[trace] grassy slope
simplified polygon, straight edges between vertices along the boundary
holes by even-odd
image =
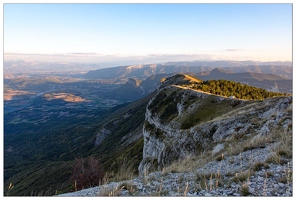
[[[5,137],[5,147],[13,146],[19,150],[16,154],[6,152],[4,165],[6,170],[4,174],[5,178],[4,195],[14,195],[18,196],[27,195],[53,195],[57,193],[73,191],[74,187],[70,177],[72,170],[72,165],[75,158],[87,157],[91,155],[97,157],[103,162],[102,165],[105,171],[115,171],[126,156],[133,161],[130,166],[136,174],[138,165],[142,158],[143,142],[142,138],[127,146],[119,146],[121,138],[141,126],[144,120],[146,105],[154,93],[145,98],[130,104],[121,105],[106,111],[98,113],[101,116],[95,120],[88,120],[88,122],[79,122],[71,123],[71,121],[65,122],[58,128],[54,126],[43,131],[28,134],[10,135]],[[100,146],[95,147],[94,144],[96,133],[111,120],[117,119],[121,118],[117,125],[110,136],[106,138]],[[9,183],[14,185],[13,189],[7,193]],[[131,114],[129,118],[123,119],[122,117],[127,113]]]

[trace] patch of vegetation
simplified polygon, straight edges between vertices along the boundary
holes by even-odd
[[[278,180],[278,182],[286,184],[287,182],[287,178],[285,177],[280,177]]]
[[[187,97],[187,98],[183,104],[184,104],[184,108],[187,109],[191,106],[189,105],[192,105],[196,99],[196,96],[190,95],[188,96]]]
[[[162,100],[166,98],[167,96],[165,92],[159,92],[156,96],[155,94],[153,101],[149,104],[148,109],[150,109],[152,112],[153,113],[157,111],[159,107],[160,107],[163,105],[159,103],[163,101]]]
[[[268,164],[260,162],[256,162],[258,163],[255,163],[252,169],[255,171],[258,171],[262,169],[262,168],[269,169],[270,168]]]
[[[224,154],[220,154],[222,155],[218,155],[216,158],[216,161],[220,161],[224,160]]]
[[[70,179],[71,174],[72,170],[72,161],[66,162],[46,162],[42,161],[34,162],[26,162],[22,161],[14,169],[19,170],[10,178],[4,182],[4,190],[5,192],[9,187],[10,182],[15,186],[10,190],[8,195],[13,196],[50,196],[62,193],[66,191],[74,191],[74,183]]]
[[[206,122],[222,115],[228,112],[232,109],[229,104],[229,101],[225,100],[220,102],[216,102],[215,100],[216,96],[209,96],[205,98],[204,98],[198,106],[189,114],[187,116],[183,117],[181,124],[181,129],[188,129],[193,126],[199,124],[203,122]],[[210,132],[210,134],[213,134],[217,127],[213,127]]]
[[[102,169],[101,169],[99,160],[93,157],[88,157],[90,158],[84,159],[85,158],[76,159],[73,166],[73,172],[71,178],[73,180],[74,184],[75,190],[80,190],[85,188],[92,187],[99,185],[102,181],[104,175]]]
[[[173,102],[170,102],[166,105],[164,110],[162,114],[160,115],[160,119],[162,119],[164,121],[169,121],[175,117],[177,116],[177,111],[178,113],[177,107],[177,103],[175,101],[171,101]]]
[[[164,137],[164,131],[162,131],[162,130],[155,127],[155,125],[151,124],[147,121],[145,121],[145,129],[149,131],[151,134],[156,136],[156,138],[163,139]]]
[[[290,157],[291,155],[289,152],[283,149],[279,149],[277,152],[277,155],[285,157]]]
[[[250,179],[250,176],[254,175],[254,172],[253,172],[249,170],[244,172],[238,173],[236,173],[234,177],[233,176],[232,181],[238,183],[246,181],[249,177]]]
[[[126,190],[128,190],[129,194],[132,196],[136,193],[137,187],[137,186],[129,182],[124,182],[120,184],[119,188]]]
[[[157,113],[162,121],[163,122],[168,122],[172,119],[178,115],[177,104],[181,99],[181,97],[176,90],[171,92],[165,90],[167,89],[165,88],[157,94],[152,102],[149,104],[148,109],[150,109],[152,114]]]
[[[241,187],[240,193],[241,191],[242,196],[247,196],[251,194],[249,190],[249,186],[247,184],[243,184]]]
[[[211,177],[211,174],[198,174],[200,173],[196,174],[194,181],[198,186],[198,189],[202,190],[205,189],[207,190],[208,188],[208,181]]]
[[[235,96],[235,97],[240,99],[255,100],[260,100],[271,97],[278,96],[286,96],[289,94],[283,93],[271,92],[264,89],[251,86],[237,82],[225,80],[208,80],[199,83],[195,83],[192,87],[193,89],[200,90],[214,94],[228,97],[231,96]]]

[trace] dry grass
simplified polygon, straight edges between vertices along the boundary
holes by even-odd
[[[241,189],[241,191],[240,191],[242,195],[243,196],[247,196],[252,193],[249,192],[249,187],[247,183],[243,183],[245,184],[242,184]]]
[[[108,176],[103,179],[106,181],[102,183],[105,184],[106,184],[110,182],[110,181],[117,182],[124,180],[130,180],[134,178],[135,176],[133,167],[132,163],[131,163],[126,159],[128,158],[123,158],[121,162],[119,166],[121,166],[120,167],[117,172],[118,173],[109,173],[109,179]]]
[[[224,158],[224,154],[222,152],[222,154],[217,156],[216,159],[216,161],[222,161]]]
[[[254,172],[250,171],[252,170],[247,170],[245,171],[240,173],[236,173],[234,177],[232,179],[233,182],[239,183],[247,181],[249,178],[250,180],[250,176],[254,175]]]
[[[194,170],[203,166],[214,159],[211,155],[209,151],[208,153],[204,154],[196,155],[189,155],[184,158],[184,159],[176,161],[172,163],[167,167],[166,166],[163,170],[164,173],[169,172],[190,172]]]
[[[255,163],[252,169],[255,171],[258,171],[262,169],[263,168],[268,169],[269,167],[269,165],[265,163],[260,162],[256,162],[258,163]]]
[[[129,194],[132,196],[136,194],[137,189],[136,185],[135,185],[130,182],[124,182],[120,184],[119,188],[123,189],[128,190]]]
[[[204,174],[196,173],[194,181],[196,190],[205,190],[210,191],[216,188],[223,186],[224,179],[219,172],[217,173]]]
[[[120,196],[121,190],[124,188],[120,188],[118,187],[110,189],[106,187],[101,187],[97,195],[98,196]]]
[[[11,183],[10,183],[7,190],[6,195],[9,196],[10,192],[14,187],[15,186]]]

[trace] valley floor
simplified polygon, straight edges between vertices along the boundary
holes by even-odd
[[[116,182],[112,182],[108,184],[71,193],[66,193],[58,196],[293,196],[292,163],[292,159],[281,158],[277,160],[270,148],[274,148],[274,144],[270,144],[263,148],[259,148],[245,151],[235,156],[231,156],[223,155],[221,160],[216,160],[208,163],[202,167],[190,172],[166,172],[165,170],[151,173],[131,180]]]

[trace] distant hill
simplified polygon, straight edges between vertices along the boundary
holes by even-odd
[[[246,72],[255,73],[261,73],[278,75],[288,79],[292,79],[292,66],[288,63],[283,62],[283,63],[276,62],[274,63],[257,63],[253,62],[229,61],[195,61],[193,62],[170,62],[162,64],[153,64],[137,65],[123,66],[94,70],[90,71],[83,76],[84,78],[93,79],[104,79],[127,78],[135,78],[143,80],[153,75],[158,74],[185,73],[206,73],[216,68],[220,68],[227,71],[234,73],[242,73]]]
[[[222,68],[228,71],[230,71],[234,73],[240,73],[244,72],[257,73],[272,74],[277,75],[283,77],[283,78],[292,79],[293,70],[292,66],[274,65],[251,65],[240,68],[234,67],[228,67]]]
[[[148,65],[140,65],[124,66],[108,68],[90,71],[86,74],[85,73],[84,78],[99,79],[114,78],[112,79],[121,77],[130,78],[145,79],[153,75],[158,74],[167,74],[183,72],[183,73],[192,72],[196,72],[207,71],[212,69],[212,67],[192,66],[175,65],[163,64],[150,64]]]

